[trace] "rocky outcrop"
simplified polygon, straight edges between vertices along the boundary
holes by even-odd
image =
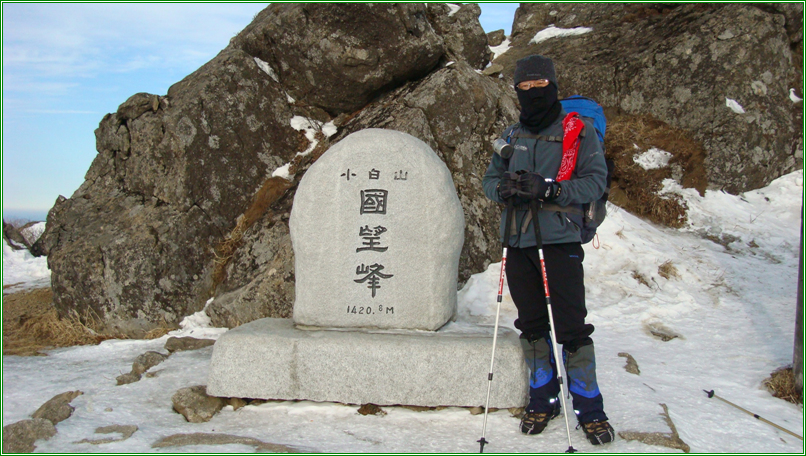
[[[614,112],[656,119],[684,132],[704,147],[707,153],[705,164],[709,187],[739,192],[761,187],[783,174],[800,168],[802,159],[802,106],[789,100],[789,89],[801,87],[802,64],[799,59],[802,47],[802,5],[761,6],[741,4],[540,4],[524,4],[517,10],[512,35],[512,49],[495,61],[503,65],[505,79],[511,80],[515,61],[528,54],[539,53],[552,57],[556,63],[561,94],[581,93],[592,97]],[[557,37],[534,43],[535,34],[550,27],[565,29],[591,28],[589,32],[573,36]]]
[[[490,141],[517,118],[517,105],[509,83],[516,58],[537,51],[552,56],[557,63],[562,94],[576,92],[594,96],[614,114],[650,118],[690,137],[707,151],[708,184],[734,192],[756,187],[799,165],[801,107],[787,98],[800,73],[796,49],[802,45],[802,5],[694,4],[524,4],[518,11],[511,38],[513,47],[481,74],[489,58],[488,39],[479,25],[477,5],[403,4],[276,4],[270,5],[216,57],[161,95],[136,94],[102,120],[96,133],[98,153],[81,187],[69,198],[60,197],[48,215],[47,230],[31,250],[48,256],[55,304],[62,314],[74,313],[103,321],[107,330],[139,337],[156,326],[174,326],[185,316],[205,308],[214,325],[233,327],[263,317],[291,317],[295,276],[288,221],[296,185],[309,166],[331,146],[350,133],[366,128],[392,128],[424,140],[447,164],[464,210],[466,225],[459,274],[460,282],[483,269],[500,254],[496,230],[500,209],[483,196],[480,184],[491,154]],[[529,44],[536,33],[552,24],[565,28],[592,26],[589,33]],[[738,113],[726,106],[726,99],[736,100],[746,112]]]
[[[217,248],[226,240],[234,239],[228,247],[239,246],[241,239],[230,236],[247,210],[255,206],[255,196],[275,171],[310,146],[310,139],[291,125],[294,116],[328,121],[337,113],[358,109],[383,92],[431,72],[445,52],[443,39],[433,31],[423,5],[317,4],[275,4],[265,10],[215,58],[168,90],[168,95],[136,94],[103,119],[96,133],[98,153],[82,185],[71,198],[60,198],[49,213],[47,230],[40,241],[38,251],[48,254],[56,305],[60,312],[99,316],[109,330],[139,336],[162,323],[175,324],[183,317],[201,309],[222,279],[215,275],[217,265],[228,263],[231,257]],[[280,316],[289,309],[290,285],[282,285],[269,310]],[[277,184],[267,190],[276,204],[293,182]],[[290,255],[281,259],[279,265],[292,264]],[[280,251],[280,245],[272,242],[268,251]],[[261,213],[248,221],[254,223]]]
[[[487,33],[487,37],[488,43],[490,47],[495,47],[501,45],[505,41],[506,37],[505,30],[501,29]]]
[[[427,7],[429,21],[435,29],[444,39],[448,54],[451,59],[462,59],[475,69],[484,68],[490,61],[491,53],[488,47],[488,40],[478,20],[482,9],[475,3],[456,4],[434,3],[429,3]]]
[[[422,4],[322,4],[313,3],[270,7],[262,11],[246,29],[233,39],[231,46],[265,62],[268,66],[267,70],[277,78],[294,98],[303,100],[335,115],[360,109],[378,94],[405,81],[421,77],[435,67],[444,52],[443,38],[435,33],[426,16],[426,11]]]

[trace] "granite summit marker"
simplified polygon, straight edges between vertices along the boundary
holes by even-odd
[[[470,327],[449,323],[456,312],[458,264],[464,236],[464,216],[448,168],[425,143],[407,134],[391,130],[369,129],[351,134],[324,153],[306,173],[297,190],[289,223],[295,256],[295,300],[293,319],[263,318],[235,328],[222,335],[215,344],[206,392],[221,397],[325,401],[357,404],[439,406],[477,406],[485,400],[493,327]],[[490,406],[500,408],[524,406],[528,394],[527,369],[516,333],[500,327]]]
[[[296,193],[289,224],[295,256],[296,297],[293,309],[294,323],[305,326],[437,330],[455,314],[458,264],[464,237],[464,216],[449,170],[428,145],[413,136],[392,130],[367,129],[352,134],[328,150],[305,174]]]

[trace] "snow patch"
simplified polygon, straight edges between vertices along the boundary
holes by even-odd
[[[645,152],[633,156],[634,162],[646,170],[649,170],[661,168],[668,166],[669,160],[673,157],[671,153],[653,147]]]
[[[510,49],[511,42],[508,36],[500,45],[494,47],[490,47],[490,49],[494,54],[492,58],[493,61],[506,52]]]
[[[798,102],[802,101],[802,98],[798,97],[795,92],[795,88],[791,88],[789,92],[789,96],[790,100],[794,103],[798,103]]]
[[[336,134],[338,129],[332,121],[325,123],[301,116],[294,116],[290,121],[291,127],[299,131],[303,131],[306,137],[309,141],[309,145],[305,151],[297,152],[296,156],[304,156],[313,151],[318,144],[318,140],[316,137],[316,133],[321,131],[324,136],[328,138]],[[287,163],[272,172],[272,177],[281,177],[290,181],[294,176],[289,172],[291,163]]]
[[[292,177],[290,173],[290,167],[291,163],[287,163],[272,172],[272,177],[280,177],[290,181]]]
[[[279,83],[278,76],[268,63],[263,61],[255,56],[254,59],[259,68],[271,77],[274,81]]]
[[[733,111],[738,114],[743,114],[746,112],[745,111],[741,105],[735,100],[734,99],[726,98],[726,106]]]
[[[461,8],[461,6],[456,4],[451,3],[447,3],[447,7],[448,6],[450,10],[448,14],[449,17],[451,17],[458,12]]]
[[[537,33],[530,42],[536,44],[551,38],[573,36],[585,34],[591,32],[593,29],[589,27],[579,27],[568,29],[555,27],[554,25],[550,25],[549,27]]]

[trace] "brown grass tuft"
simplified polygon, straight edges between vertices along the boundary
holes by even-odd
[[[177,327],[160,326],[149,331],[144,335],[144,339],[148,340],[157,339],[167,334],[171,331],[179,328]]]
[[[680,278],[676,267],[672,263],[670,259],[659,266],[658,271],[659,275],[665,279],[670,280],[673,278]]]
[[[647,116],[632,116],[608,110],[607,154],[615,163],[611,201],[632,212],[645,217],[654,222],[675,228],[683,226],[687,220],[687,207],[679,195],[658,195],[663,180],[672,177],[679,179],[684,188],[695,188],[703,195],[707,184],[704,162],[706,153],[702,145],[693,140],[688,133]],[[632,160],[636,152],[647,150],[652,147],[656,147],[673,154],[669,166],[660,169],[644,170]]]
[[[803,398],[802,391],[797,388],[795,384],[793,369],[792,367],[785,367],[772,372],[770,377],[763,381],[764,386],[770,391],[773,396],[795,404],[803,404]]]
[[[648,280],[645,275],[639,272],[634,270],[632,273],[632,277],[640,283],[646,286],[651,289],[652,288]]]
[[[298,183],[298,179],[289,181],[281,177],[269,177],[255,195],[250,206],[238,220],[236,225],[230,233],[215,249],[215,266],[213,274],[213,290],[226,279],[226,269],[234,254],[242,246],[243,237],[248,230],[269,211],[270,207],[276,203],[285,195],[287,191]],[[289,168],[290,174],[295,175],[303,171],[329,148],[329,143],[323,132],[319,131],[314,134],[318,144],[309,154],[295,156]]]

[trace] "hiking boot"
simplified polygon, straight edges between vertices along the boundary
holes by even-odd
[[[525,413],[521,420],[520,427],[522,433],[530,435],[541,433],[546,427],[549,421],[559,415],[560,411],[560,407],[555,407],[551,412],[533,413]]]
[[[608,443],[613,441],[615,437],[615,433],[613,429],[606,420],[598,421],[600,420],[595,420],[588,423],[581,423],[581,426],[588,440],[594,445],[598,445]]]

